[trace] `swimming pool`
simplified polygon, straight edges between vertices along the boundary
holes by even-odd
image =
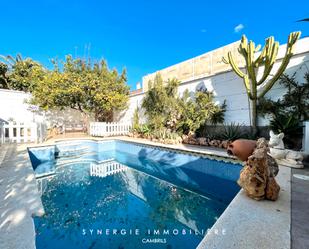
[[[28,149],[30,159],[35,172],[45,212],[44,217],[34,217],[36,233],[36,248],[129,248],[195,248],[238,192],[239,188],[236,183],[241,168],[240,164],[210,159],[202,155],[117,140],[101,141],[82,140],[56,143],[55,145]]]

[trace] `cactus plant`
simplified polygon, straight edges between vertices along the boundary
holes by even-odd
[[[251,125],[256,129],[257,123],[257,111],[256,107],[258,99],[264,96],[269,91],[285,70],[293,54],[293,49],[296,42],[299,39],[301,32],[293,32],[290,33],[286,47],[286,52],[283,58],[280,66],[275,74],[269,80],[268,78],[272,70],[277,58],[279,47],[279,42],[275,41],[273,37],[267,38],[264,47],[257,58],[255,58],[255,54],[260,51],[261,47],[260,45],[256,46],[254,42],[250,40],[249,42],[245,35],[243,35],[241,41],[238,52],[244,57],[246,72],[243,72],[237,64],[231,52],[228,51],[227,58],[223,58],[223,62],[231,65],[234,72],[243,79],[247,94],[251,101],[252,105]],[[257,70],[263,66],[264,70],[260,79],[257,79]]]

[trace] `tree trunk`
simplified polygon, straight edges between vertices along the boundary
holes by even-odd
[[[253,132],[256,133],[257,129],[257,101],[258,100],[254,99],[252,101],[251,99],[252,108],[251,123]]]

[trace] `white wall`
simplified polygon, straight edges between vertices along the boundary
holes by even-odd
[[[213,91],[215,96],[216,102],[220,105],[225,99],[227,103],[227,110],[225,114],[225,122],[227,123],[234,122],[246,125],[250,125],[250,121],[249,102],[243,82],[233,71],[230,71],[190,81],[180,83],[178,91],[180,95],[187,89],[193,93],[202,86],[207,88],[209,91]],[[303,80],[304,72],[309,71],[309,38],[304,38],[296,43],[294,54],[285,72],[290,75],[297,71],[297,78],[301,83]],[[130,97],[130,104],[126,114],[119,120],[124,121],[131,121],[132,119],[133,113],[137,106],[141,105],[144,94]],[[282,96],[287,91],[283,87],[276,83],[270,91],[265,96],[275,100]],[[279,50],[278,59],[283,57],[287,45],[281,45]],[[275,73],[281,63],[281,59],[275,63],[275,64],[271,74]],[[268,120],[259,117],[259,125],[268,125]],[[261,74],[263,69],[261,68],[258,74],[258,78]]]
[[[134,112],[138,106],[138,108],[140,108],[142,104],[142,99],[144,98],[145,94],[141,93],[143,94],[137,94],[129,97],[128,109],[118,114],[115,121],[124,122],[132,122]],[[144,121],[144,116],[141,110],[139,113],[140,122],[142,123]]]
[[[31,111],[31,106],[25,102],[30,98],[30,94],[24,93],[24,92],[8,90],[0,89],[0,118],[6,120],[10,119],[14,119],[14,121],[21,122],[35,122],[39,118],[35,113]]]
[[[38,107],[27,104],[27,100],[31,99],[31,95],[27,93],[19,91],[8,90],[0,89],[0,118],[6,121],[12,119],[17,122],[25,122],[23,123],[32,122],[46,122],[49,127],[55,124],[83,124],[83,118],[79,111],[71,109],[60,110],[56,110],[44,112],[39,111]]]

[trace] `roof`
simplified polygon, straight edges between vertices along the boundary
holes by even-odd
[[[130,91],[130,95],[135,95],[139,94],[143,92],[143,90],[141,87],[140,89],[132,90]]]

